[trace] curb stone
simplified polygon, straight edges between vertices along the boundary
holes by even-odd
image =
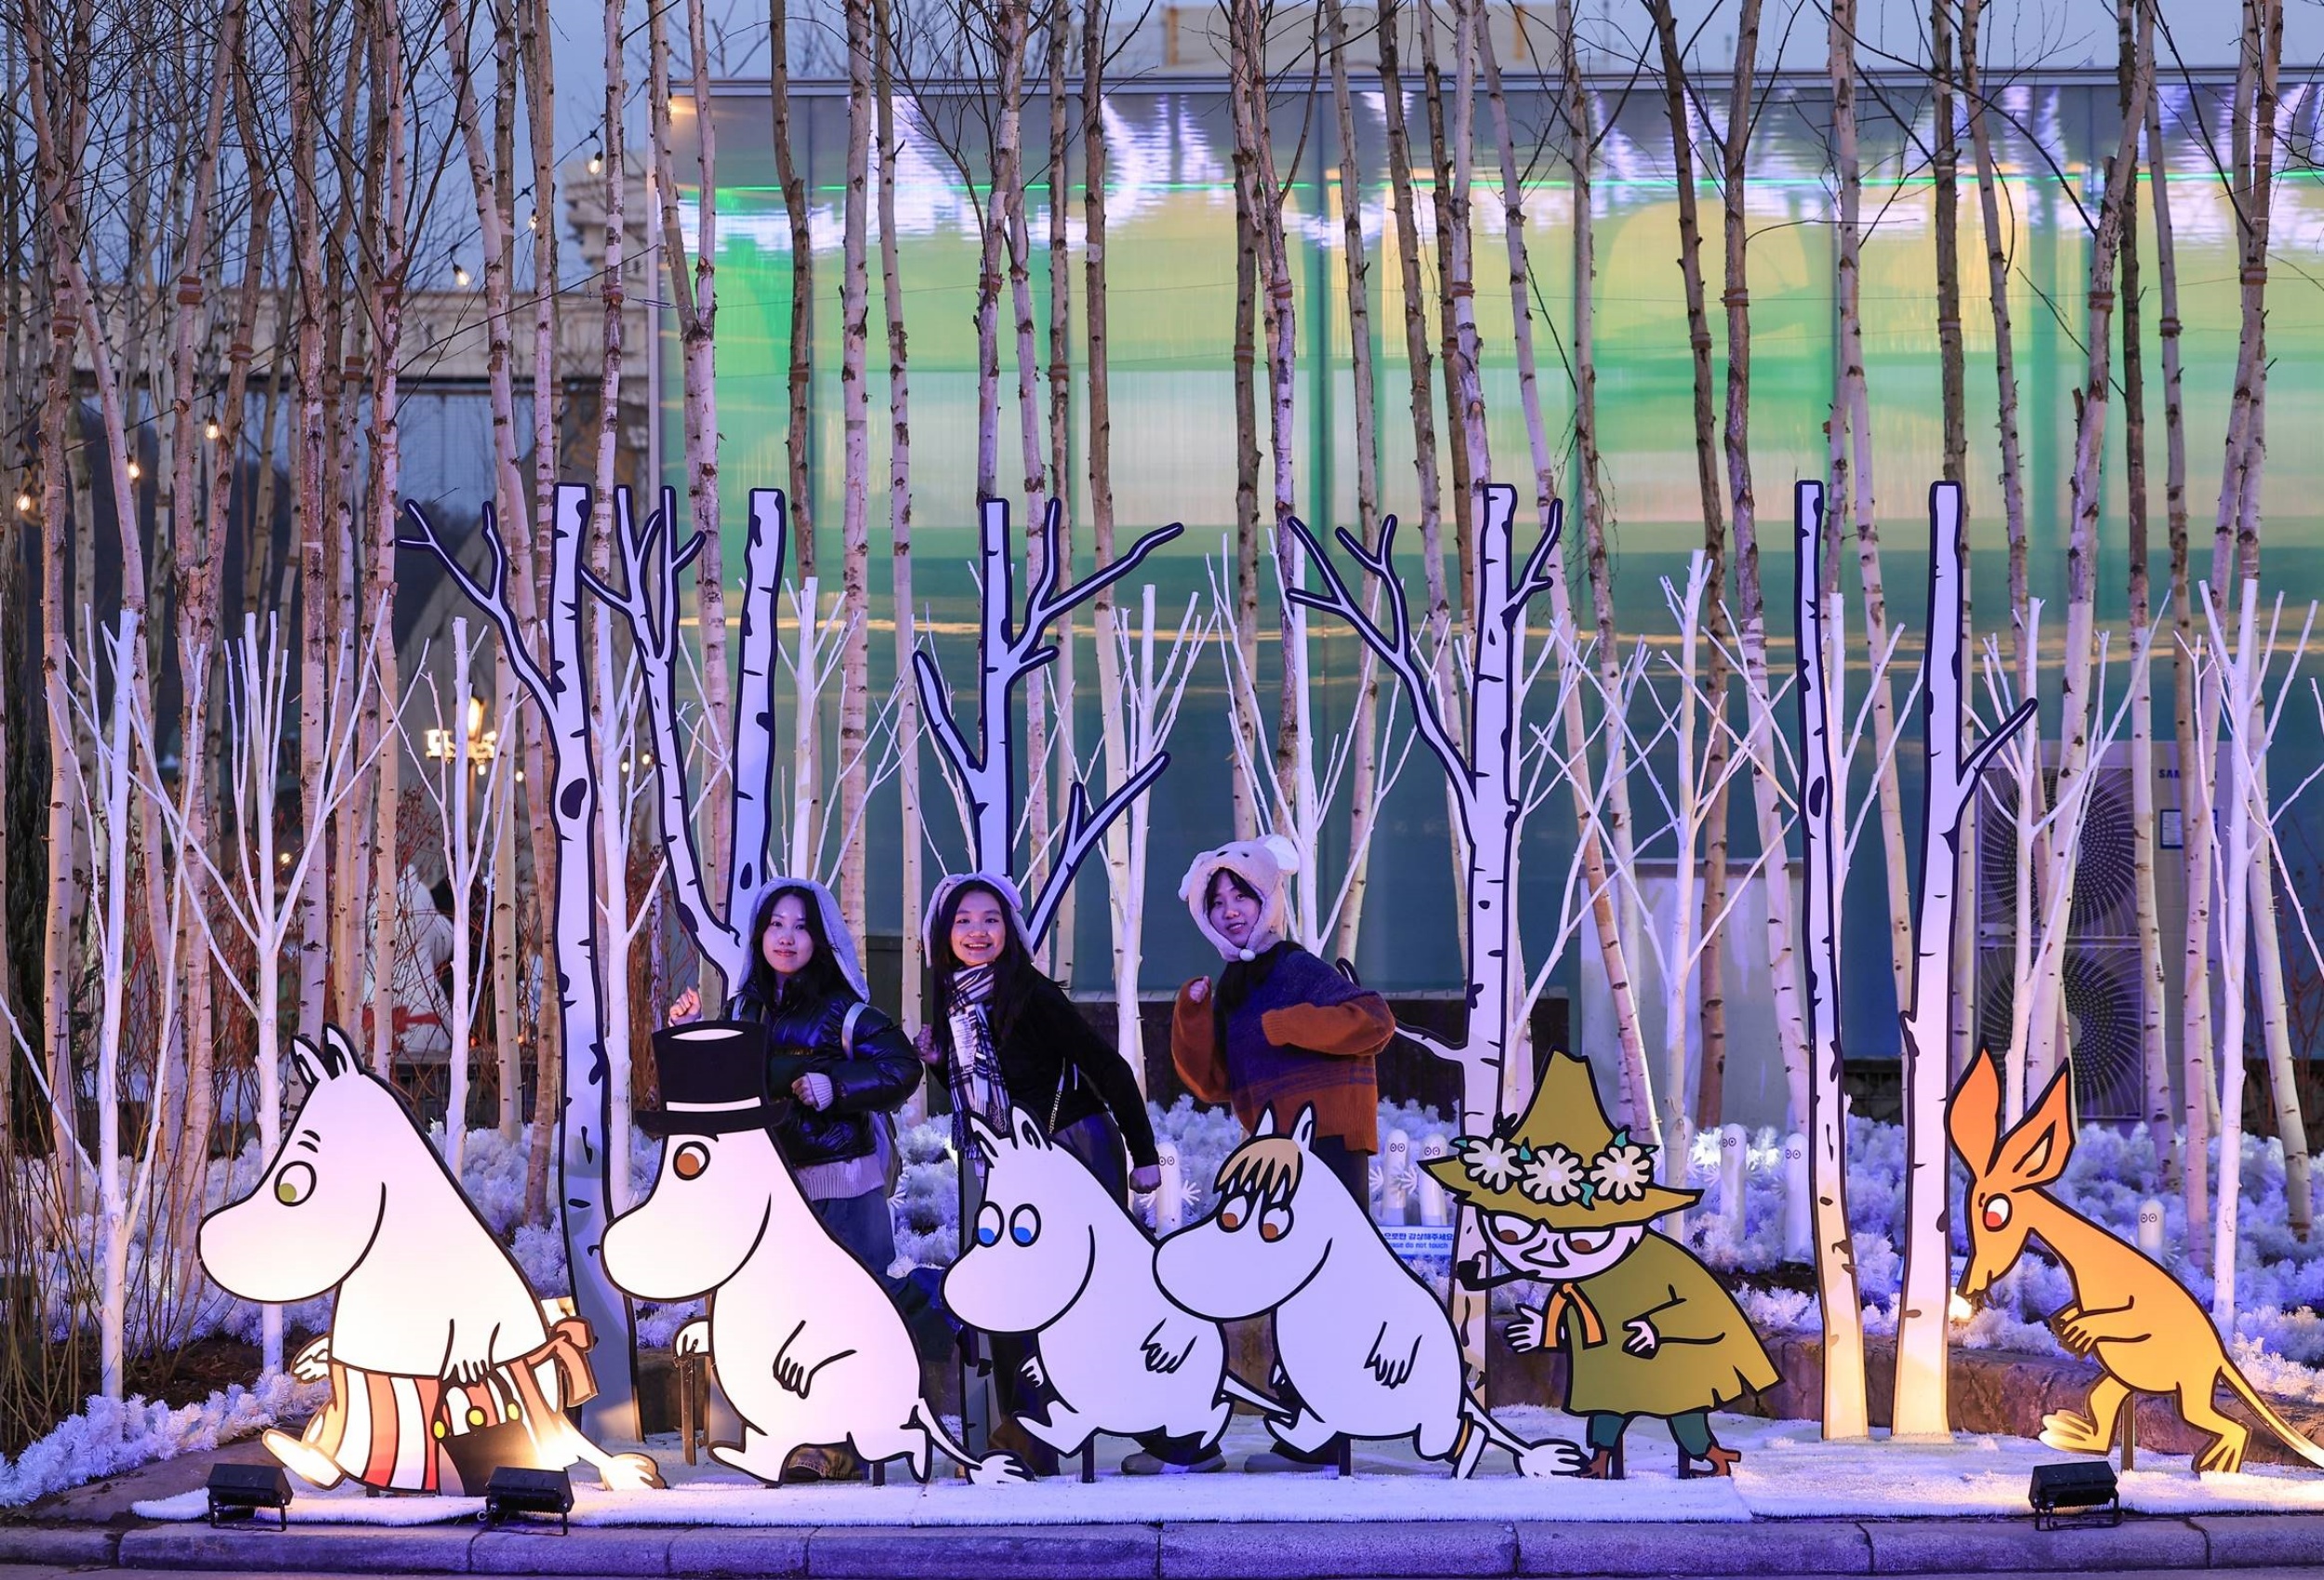
[[[57,1525],[0,1525],[0,1563],[113,1566],[122,1532],[101,1527]]]
[[[1169,1523],[1160,1527],[1160,1574],[1190,1580],[1314,1580],[1319,1577],[1380,1573],[1419,1577],[1508,1575],[1515,1572],[1519,1542],[1513,1525],[1485,1521],[1350,1523],[1330,1527],[1327,1539],[1314,1523]]]
[[[835,1580],[917,1580],[927,1575],[976,1575],[981,1580],[1151,1580],[1157,1573],[1158,1528],[1141,1525],[1044,1525],[1040,1526],[821,1527],[806,1539],[807,1574]]]
[[[395,1528],[296,1525],[286,1532],[176,1523],[130,1526],[0,1525],[0,1565],[281,1573],[531,1573],[623,1580],[640,1576],[718,1576],[754,1580],[884,1580],[964,1574],[995,1580],[1331,1580],[1372,1574],[1444,1577],[1566,1574],[1635,1579],[1778,1573],[1795,1575],[2151,1573],[2324,1564],[2324,1519],[2297,1513],[2129,1518],[2120,1527],[2037,1533],[2028,1519],[1768,1520],[1743,1524],[1554,1521],[1249,1522],[1085,1525],[576,1528],[568,1537],[536,1530],[479,1531],[469,1524]]]
[[[2132,1568],[2203,1569],[2212,1561],[2204,1533],[2181,1518],[2127,1516],[2120,1526],[2037,1532],[2029,1520],[1867,1521],[1864,1527],[1871,1540],[1871,1573],[1913,1574],[2005,1572],[2119,1572]]]
[[[1731,1524],[1648,1524],[1602,1521],[1528,1522],[1516,1525],[1518,1575],[1667,1576],[1679,1577],[1774,1574],[1867,1575],[1873,1572],[1873,1545],[1862,1525],[1851,1520],[1808,1520]]]

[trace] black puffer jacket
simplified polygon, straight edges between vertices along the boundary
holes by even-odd
[[[810,1056],[812,1071],[826,1075],[835,1086],[832,1106],[818,1112],[792,1098],[787,1082],[770,1093],[775,1116],[770,1126],[782,1154],[794,1168],[862,1157],[875,1150],[876,1114],[894,1111],[917,1089],[921,1067],[911,1044],[885,1015],[843,988],[824,994],[786,987],[771,1004],[750,984],[727,1002],[725,1018],[766,1024],[774,1053]]]

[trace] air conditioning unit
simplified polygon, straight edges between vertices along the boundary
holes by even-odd
[[[2152,988],[2141,968],[2133,840],[2134,809],[2128,747],[2117,745],[2099,759],[2073,859],[2074,891],[2062,970],[2068,1051],[2080,1113],[2085,1119],[2131,1121],[2142,1117],[2146,1079],[2141,1033]],[[1999,763],[1987,774],[1975,818],[1978,1045],[1999,1051],[2009,1044],[2014,1001],[2017,882],[2016,780]],[[2158,841],[2176,847],[2178,784],[2173,747],[2159,742],[2154,749]],[[2161,848],[2156,851],[2158,913],[2166,955],[2182,930],[2180,862]],[[2055,795],[2057,748],[2053,742],[2044,748],[2044,808]]]

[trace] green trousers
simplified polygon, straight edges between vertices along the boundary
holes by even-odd
[[[1666,1418],[1674,1443],[1691,1459],[1704,1458],[1714,1442],[1707,1410],[1697,1409]],[[1593,1450],[1611,1450],[1620,1442],[1631,1416],[1604,1411],[1589,1415],[1587,1432],[1589,1443]]]

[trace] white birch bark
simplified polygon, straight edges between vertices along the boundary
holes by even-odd
[[[1961,488],[1956,482],[1937,482],[1930,491],[1931,570],[1921,692],[1923,766],[1921,869],[1923,877],[1914,922],[1915,951],[1909,995],[1901,1010],[1907,1156],[1905,1265],[1899,1303],[1892,1436],[1949,1440],[1951,1426],[1948,1363],[1950,1275],[1948,1197],[1949,1154],[1943,1115],[1950,1086],[1951,975],[1961,906],[1956,886],[1963,830],[1987,762],[2032,719],[2033,703],[2027,701],[1972,747],[1962,648],[1968,568],[1961,554]]]
[[[1321,591],[1294,584],[1286,595],[1305,607],[1329,612],[1349,625],[1399,682],[1422,743],[1456,788],[1470,899],[1466,936],[1467,1015],[1459,1042],[1406,1028],[1405,1034],[1460,1069],[1463,1131],[1484,1135],[1499,1116],[1502,1073],[1513,1047],[1517,976],[1512,953],[1513,911],[1510,882],[1521,821],[1520,754],[1526,674],[1512,662],[1526,603],[1550,587],[1563,511],[1553,511],[1547,529],[1521,565],[1513,560],[1511,528],[1517,491],[1491,484],[1471,515],[1476,529],[1472,656],[1466,754],[1453,744],[1415,631],[1403,583],[1394,567],[1394,518],[1384,519],[1376,552],[1341,529],[1340,546],[1386,595],[1387,623],[1368,617],[1322,546],[1297,518],[1288,518],[1323,585]],[[1485,1300],[1475,1293],[1455,1288],[1454,1311],[1469,1365],[1483,1374]],[[1474,1214],[1464,1214],[1456,1240],[1456,1262],[1482,1252],[1482,1231]]]
[[[1014,845],[1019,775],[1010,703],[1014,688],[1055,659],[1057,650],[1046,639],[1050,625],[1133,571],[1151,552],[1183,531],[1177,522],[1147,533],[1119,558],[1067,586],[1058,545],[1062,518],[1054,503],[1044,516],[1042,572],[1030,590],[1023,626],[1016,623],[1013,563],[1008,542],[1009,507],[1004,500],[986,499],[980,509],[979,560],[978,722],[974,744],[962,731],[940,663],[926,648],[912,655],[921,707],[967,812],[974,870],[1015,876]],[[1135,771],[1119,780],[1093,810],[1079,783],[1071,791],[1058,855],[1037,896],[1028,896],[1027,928],[1036,944],[1044,939],[1064,892],[1082,862],[1095,851],[1107,827],[1168,766],[1165,752],[1145,759]]]
[[[592,911],[598,855],[592,842],[601,783],[591,732],[581,645],[582,546],[590,519],[590,489],[561,485],[551,540],[551,609],[548,662],[545,668],[521,644],[508,601],[508,560],[493,516],[482,528],[493,564],[481,583],[467,571],[418,506],[406,507],[418,536],[404,541],[435,553],[456,587],[500,629],[503,650],[544,722],[556,776],[548,801],[556,832],[555,953],[559,1027],[564,1070],[562,1112],[559,1114],[558,1193],[576,1309],[598,1335],[600,1393],[584,1410],[585,1429],[601,1442],[637,1440],[633,1319],[627,1299],[605,1273],[601,1242],[611,1217],[609,1135],[613,1098],[602,1017],[604,997]]]
[[[1812,481],[1795,483],[1798,682],[1805,948],[1803,961],[1812,1062],[1809,1113],[1810,1159],[1819,1303],[1824,1338],[1821,1435],[1828,1441],[1854,1441],[1868,1436],[1861,1312],[1846,1195],[1846,1119],[1838,999],[1839,943],[1835,919],[1840,888],[1841,800],[1844,793],[1834,737],[1838,732],[1836,685],[1829,673],[1840,654],[1822,592],[1824,574],[1823,487]]]

